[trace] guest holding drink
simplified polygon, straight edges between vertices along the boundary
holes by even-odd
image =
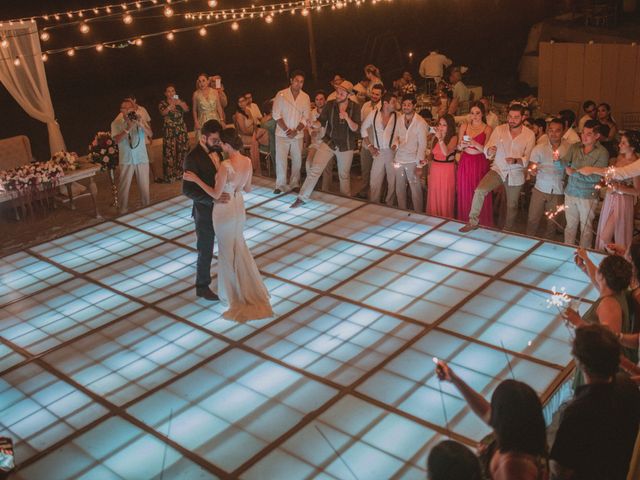
[[[486,124],[486,113],[485,106],[480,100],[471,104],[468,122],[461,125],[459,135],[460,143],[458,147],[462,152],[457,169],[457,213],[456,218],[464,222],[468,222],[475,189],[489,170],[489,163],[484,153],[484,147],[492,132],[492,128]],[[479,217],[479,223],[484,226],[493,226],[493,218],[492,195],[486,195]]]
[[[427,182],[427,204],[426,213],[430,215],[454,218],[455,192],[455,157],[458,141],[454,117],[448,113],[439,119],[435,134],[436,144],[432,149]]]
[[[164,119],[163,130],[163,183],[170,183],[182,177],[182,169],[185,157],[189,150],[189,146],[187,128],[184,119],[184,114],[189,111],[189,107],[176,93],[175,85],[169,84],[165,90],[165,99],[160,102],[159,106],[159,110]]]

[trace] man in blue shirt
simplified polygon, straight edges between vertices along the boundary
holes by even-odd
[[[125,213],[128,207],[129,191],[134,173],[136,177],[143,207],[150,203],[149,186],[149,160],[145,142],[146,137],[151,137],[152,133],[146,123],[141,121],[130,99],[125,99],[121,104],[120,111],[122,115],[117,117],[111,124],[111,135],[119,150],[119,162],[120,174],[119,185],[120,213]]]
[[[600,177],[596,175],[582,175],[577,171],[584,167],[596,167],[607,168],[609,161],[609,155],[607,151],[599,142],[600,136],[599,123],[593,119],[585,123],[581,136],[581,142],[572,145],[563,161],[569,178],[565,193],[566,216],[565,243],[576,244],[577,229],[579,224],[581,232],[579,246],[586,248],[591,248],[593,240],[593,223],[596,212],[595,208],[599,200],[599,191],[596,187],[600,181]]]

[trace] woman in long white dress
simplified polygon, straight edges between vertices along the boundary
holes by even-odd
[[[211,187],[204,182],[193,172],[185,171],[183,180],[195,182],[213,198],[218,199],[224,191],[230,195],[230,202],[215,204],[213,211],[213,223],[218,242],[218,294],[222,301],[230,307],[223,314],[223,318],[241,322],[274,316],[268,294],[256,264],[244,239],[243,232],[246,217],[242,192],[251,192],[252,164],[250,159],[239,152],[243,145],[234,128],[226,128],[220,134],[222,148],[229,158],[221,162],[217,154],[210,155],[216,169],[215,186]]]

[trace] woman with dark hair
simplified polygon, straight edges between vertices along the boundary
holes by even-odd
[[[254,173],[261,174],[260,169],[260,153],[259,146],[268,144],[268,135],[266,131],[258,126],[258,119],[254,118],[246,98],[243,95],[238,98],[236,111],[233,116],[234,125],[239,135],[243,142],[244,147],[249,149],[251,159]]]
[[[262,281],[259,271],[243,236],[243,230],[246,217],[242,192],[251,192],[252,167],[251,160],[239,152],[244,144],[233,128],[226,128],[220,133],[221,147],[228,159],[223,162],[217,154],[210,155],[216,170],[215,187],[209,186],[192,172],[186,170],[182,179],[196,183],[215,200],[220,198],[223,192],[230,195],[230,202],[216,204],[213,210],[213,223],[218,242],[218,294],[221,300],[230,306],[223,314],[223,318],[240,322],[265,318],[273,316],[268,293]]]
[[[427,472],[429,480],[482,480],[482,473],[479,460],[469,448],[453,440],[446,440],[437,444],[430,452],[427,461]]]
[[[187,129],[184,119],[184,114],[189,111],[189,106],[178,96],[174,85],[170,84],[165,88],[165,100],[162,100],[159,105],[159,111],[164,118],[163,131],[163,183],[170,183],[181,178],[184,160],[189,150],[189,145]]]
[[[455,214],[454,208],[455,204],[455,157],[458,140],[455,121],[452,115],[446,114],[438,120],[435,136],[436,143],[431,152],[429,163],[429,171],[427,181],[427,201],[426,214],[431,215],[450,218],[454,218]]]
[[[597,119],[601,124],[606,125],[609,129],[608,135],[603,135],[600,139],[600,143],[610,152],[615,152],[615,141],[618,131],[617,125],[612,116],[610,104],[604,103],[600,103],[597,108]]]
[[[275,133],[277,124],[275,119],[272,117],[273,100],[271,99],[266,101],[262,105],[262,109],[263,115],[260,122],[260,127],[267,132],[268,138],[268,151],[270,156],[270,160],[275,166],[275,148],[276,138]]]
[[[445,362],[439,360],[435,369],[439,380],[451,382],[464,397],[472,411],[492,428],[495,440],[481,456],[485,475],[492,480],[545,480],[548,475],[545,425],[541,403],[535,391],[525,383],[513,380],[506,380],[500,383],[493,393],[490,404],[451,370]]]
[[[486,124],[485,113],[485,105],[479,101],[475,101],[471,105],[468,121],[461,125],[459,133],[460,142],[458,148],[462,151],[457,170],[457,213],[456,218],[466,223],[469,221],[469,214],[475,190],[480,181],[489,170],[489,163],[484,153],[484,145],[491,135],[492,129]],[[493,211],[492,196],[487,194],[479,218],[479,223],[484,226],[493,226]]]
[[[640,176],[620,182],[610,182],[611,187],[607,192],[601,211],[597,231],[595,247],[600,250],[605,250],[606,245],[613,242],[626,247],[630,246],[633,239],[635,202],[640,194]],[[640,134],[634,130],[622,134],[619,144],[619,153],[612,166],[616,168],[624,167],[638,160],[640,153]]]

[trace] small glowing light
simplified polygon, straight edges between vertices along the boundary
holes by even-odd
[[[90,29],[89,25],[83,22],[80,27],[80,29],[81,33],[86,34],[90,31]]]
[[[123,10],[127,10],[128,8],[128,7],[124,2],[121,6]]]
[[[137,9],[140,9],[142,6],[140,2],[136,2],[135,5]]]
[[[286,64],[288,63],[288,60],[285,56],[283,59],[283,63]]]
[[[110,7],[108,5],[105,9],[107,13],[111,13],[112,11]]]
[[[206,36],[207,34],[207,29],[204,27],[203,27],[199,30],[199,34],[202,36]]]
[[[171,7],[167,6],[164,10],[164,14],[166,17],[170,17],[173,16],[174,12],[174,11]]]
[[[13,62],[15,66],[20,66],[21,62],[19,58],[17,57],[16,57]]]
[[[75,49],[73,48],[71,48],[66,51],[68,52],[66,52],[69,57],[73,57],[75,54]]]
[[[438,364],[439,360],[437,357],[433,357],[432,360],[435,363],[433,364]]]
[[[413,52],[410,51],[408,54],[409,58],[412,58],[413,56]]]
[[[67,12],[68,19],[69,18],[73,18],[73,13],[71,12]]]
[[[45,53],[43,53],[41,57],[42,61],[45,62],[48,60],[48,55]]]
[[[128,25],[129,23],[130,25],[133,21],[133,18],[131,14],[127,14],[123,16],[123,22]]]
[[[532,344],[532,341],[531,340],[527,342],[527,346],[529,346],[529,348]]]
[[[218,4],[217,0],[208,0],[208,6],[211,8],[215,8]]]
[[[102,44],[98,44],[97,46],[96,44],[96,51],[99,52],[103,51],[104,47]]]
[[[5,39],[7,38],[3,38],[0,44],[2,48],[7,48],[9,44],[9,42]]]
[[[231,25],[232,30],[237,31],[239,29],[239,25],[238,22],[233,22]]]
[[[169,32],[166,37],[169,40],[174,40],[175,36],[173,32]]]
[[[309,10],[306,8],[304,8],[301,12],[301,13],[303,16],[307,16],[309,14]]]
[[[40,36],[40,39],[43,41],[48,41],[50,39],[50,35],[47,31],[43,31]]]
[[[139,38],[135,40],[135,44],[136,46],[140,46],[144,43],[143,42],[142,38]]]
[[[269,24],[271,24],[273,21],[273,16],[271,15],[267,15],[265,18],[265,22]]]
[[[84,17],[84,15],[83,11],[79,11],[78,14],[79,17],[82,18]]]
[[[49,16],[48,15],[44,15],[43,18],[45,20],[49,20]]]
[[[60,16],[57,14],[54,15],[55,20],[60,20]]]
[[[98,14],[99,12],[100,11],[96,8],[93,8],[93,12],[94,14]]]

